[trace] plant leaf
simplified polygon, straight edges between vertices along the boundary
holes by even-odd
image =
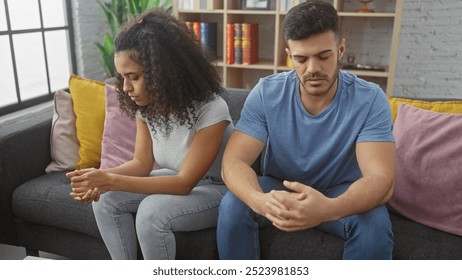
[[[172,0],[112,0],[109,2],[105,2],[101,0],[96,0],[99,7],[109,29],[109,32],[105,34],[102,39],[102,43],[94,43],[100,54],[99,62],[100,62],[106,75],[109,77],[114,74],[114,38],[120,30],[121,24],[126,22],[128,18],[132,17],[145,11],[152,8],[162,8],[171,14],[173,7]]]

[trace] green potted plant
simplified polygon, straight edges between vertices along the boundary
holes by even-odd
[[[172,12],[172,0],[112,0],[109,2],[102,2],[101,0],[97,0],[97,2],[109,28],[109,31],[104,34],[102,43],[97,43],[95,44],[100,54],[99,62],[103,68],[106,79],[114,76],[114,38],[119,31],[121,26],[127,19],[152,8],[162,8],[169,12]]]

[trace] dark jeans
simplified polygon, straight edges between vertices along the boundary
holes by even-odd
[[[386,206],[380,206],[367,212],[345,217],[338,220],[320,224],[315,228],[345,239],[343,259],[392,259],[393,239],[392,227]],[[223,198],[220,205],[217,229],[217,240],[220,259],[260,259],[259,234],[259,227],[272,226],[266,218],[253,212],[249,207],[228,191]],[[265,193],[274,189],[281,190],[286,190],[281,181],[272,177],[262,176],[258,180]],[[350,185],[340,185],[321,192],[328,197],[336,197],[345,192]]]

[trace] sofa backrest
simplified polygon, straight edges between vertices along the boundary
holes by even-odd
[[[243,107],[243,105],[247,97],[250,92],[251,91],[247,89],[233,88],[226,88],[224,94],[223,92],[222,96],[227,103],[230,111],[230,114],[232,118],[234,124],[236,124],[240,117],[240,114]]]

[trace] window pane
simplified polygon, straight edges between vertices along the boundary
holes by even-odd
[[[7,29],[6,14],[5,12],[4,1],[0,1],[0,31],[6,31]]]
[[[11,22],[11,26],[12,30],[26,29],[41,28],[40,21],[40,17],[38,5],[38,0],[8,0],[8,8]]]
[[[36,32],[32,33],[13,35],[13,40],[15,52],[15,56],[17,68],[21,99],[25,100],[48,93],[47,79],[46,74],[45,60],[41,33]]]
[[[45,28],[52,27],[59,27],[66,26],[66,21],[67,23],[66,16],[65,5],[64,0],[41,0],[41,6],[43,18],[43,24]]]
[[[50,79],[51,91],[53,92],[59,89],[67,87],[70,73],[70,60],[68,44],[68,40],[67,31],[63,30],[57,31],[45,32],[45,38],[47,53],[48,64]]]
[[[0,107],[16,103],[18,101],[17,98],[15,85],[11,55],[10,45],[8,36],[0,36],[0,78],[1,97],[0,100]]]

